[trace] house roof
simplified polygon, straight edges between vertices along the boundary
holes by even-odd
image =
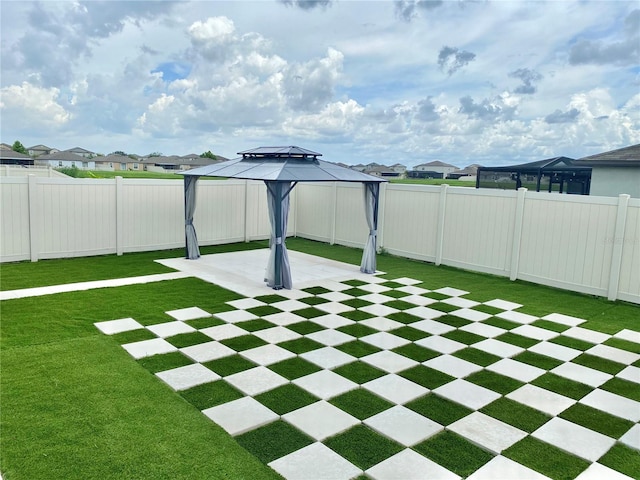
[[[237,153],[242,157],[231,160],[190,170],[181,174],[188,176],[212,176],[232,178],[290,182],[307,181],[381,182],[385,181],[380,178],[362,173],[352,169],[342,167],[336,164],[318,159],[322,154],[294,146],[286,146],[282,147],[262,147]]]
[[[640,144],[630,146],[602,153],[581,158],[575,161],[575,165],[586,166],[591,166],[640,167]]]
[[[32,146],[27,148],[27,150],[36,150],[47,151],[52,150],[52,148],[45,145],[40,144],[38,145]]]
[[[116,154],[111,154],[104,156],[99,156],[91,160],[98,163],[110,162],[115,163],[126,163],[135,162],[139,160],[134,160],[127,156]]]
[[[449,164],[439,161],[432,161],[432,162],[420,164],[415,167],[421,166],[438,167],[447,167],[458,168],[453,165]]]
[[[0,159],[12,159],[10,160],[17,159],[27,159],[31,160],[31,157],[28,155],[13,151],[12,149],[1,148],[0,151]]]
[[[63,161],[75,161],[80,162],[87,161],[87,159],[81,156],[75,154],[68,151],[62,151],[54,153],[39,156],[35,159],[38,161],[46,160]]]
[[[84,153],[93,154],[95,153],[91,151],[80,147],[75,147],[70,149],[64,150],[65,152],[78,153]]]

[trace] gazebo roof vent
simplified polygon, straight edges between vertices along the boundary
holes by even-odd
[[[322,156],[322,154],[299,147],[295,146],[275,146],[273,147],[268,146],[264,147],[260,147],[240,152],[236,152],[240,155],[242,155],[243,159],[255,158],[259,158],[261,159],[270,157],[273,158],[287,158],[308,159],[315,160],[318,156]]]

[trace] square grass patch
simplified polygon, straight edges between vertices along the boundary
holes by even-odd
[[[404,287],[406,285],[390,280],[388,281],[384,282],[380,285],[393,289],[395,289]]]
[[[171,352],[171,353],[155,355],[150,357],[146,357],[136,360],[139,364],[152,373],[155,373],[180,367],[192,364],[194,362],[180,352]]]
[[[328,402],[362,421],[368,418],[392,407],[392,403],[362,388],[358,388],[333,398]]]
[[[601,371],[612,375],[616,375],[626,367],[625,365],[611,360],[598,357],[585,353],[572,360],[572,362],[586,367]]]
[[[223,320],[213,317],[206,317],[202,318],[184,321],[183,323],[187,324],[194,328],[198,330],[215,326],[223,325],[225,323]]]
[[[341,302],[339,302],[347,306],[358,309],[372,304],[371,303],[364,300],[357,298],[351,298],[353,299],[348,299]]]
[[[340,434],[325,441],[324,444],[349,461],[361,469],[365,470],[373,466],[402,451],[404,447],[394,441],[375,432],[364,425],[360,424]]]
[[[428,307],[442,312],[449,313],[461,309],[459,308],[461,307],[441,302],[437,302],[428,306]]]
[[[329,302],[329,300],[319,297],[315,296],[313,297],[309,297],[303,298],[298,301],[300,301],[307,304],[311,306],[317,305]]]
[[[267,368],[290,380],[292,380],[321,370],[321,368],[299,357],[295,357],[271,365]]]
[[[552,418],[550,416],[540,411],[515,401],[502,397],[482,408],[480,411],[485,414],[517,428],[526,432],[531,433],[536,430]]]
[[[414,304],[400,300],[394,300],[387,302],[383,305],[400,310],[404,310],[412,308],[416,307],[415,306]]]
[[[276,294],[270,294],[266,295],[255,297],[255,299],[264,303],[269,304],[275,303],[288,300],[287,298]]]
[[[550,370],[562,364],[563,362],[557,359],[547,356],[535,353],[536,352],[525,351],[513,357],[513,361],[514,360],[544,369],[545,370]]]
[[[352,279],[350,280],[339,282],[353,287],[357,287],[368,284],[367,283],[367,282],[355,279]]]
[[[456,328],[459,328],[468,324],[472,323],[471,321],[458,317],[451,315],[445,315],[437,319],[438,322],[446,324]]]
[[[406,339],[411,341],[415,341],[429,336],[431,335],[427,333],[409,326],[404,326],[397,329],[395,329],[391,332],[395,335]]]
[[[245,335],[229,339],[223,340],[219,343],[221,343],[236,351],[242,351],[261,346],[265,345],[268,343],[253,335]]]
[[[305,335],[319,331],[325,329],[325,328],[313,322],[309,321],[304,321],[289,325],[288,324],[287,328],[301,335]]]
[[[626,340],[618,338],[611,338],[602,343],[605,345],[620,349],[629,351],[635,353],[640,353],[640,344]]]
[[[434,394],[429,394],[407,403],[406,407],[442,425],[446,426],[472,413],[471,409]]]
[[[281,313],[281,310],[277,308],[270,305],[263,305],[247,309],[248,312],[253,314],[259,317],[262,317],[278,313]]]
[[[423,319],[419,317],[402,311],[401,312],[397,312],[387,315],[386,314],[386,318],[405,324],[410,324],[421,320]]]
[[[454,352],[452,355],[457,357],[471,362],[481,366],[485,367],[494,363],[502,359],[501,357],[473,348],[467,348]]]
[[[358,297],[372,293],[358,288],[349,288],[351,289],[344,290],[342,293],[353,296],[354,297]]]
[[[567,397],[579,400],[593,390],[593,388],[587,385],[568,379],[559,376],[549,372],[533,380],[532,384],[537,386],[554,392]]]
[[[200,332],[195,332],[185,333],[165,338],[166,341],[171,344],[178,348],[182,348],[203,343],[211,342],[211,338]]]
[[[121,345],[147,340],[159,338],[150,331],[146,329],[137,329],[133,330],[110,335],[110,339],[111,338]]]
[[[385,375],[385,372],[363,362],[357,361],[346,365],[344,365],[333,370],[336,373],[360,385],[367,382]]]
[[[314,295],[318,295],[322,294],[329,293],[332,291],[324,287],[318,286],[314,286],[316,287],[312,287],[303,289],[301,290],[305,292]]]
[[[545,442],[539,440],[533,437],[529,436],[518,442],[502,452],[502,455],[526,466],[536,471],[553,479],[572,479],[576,477],[589,466],[588,462],[561,450]]]
[[[398,290],[389,290],[391,291],[386,291],[385,290],[384,295],[395,298],[402,298],[407,296],[410,295],[406,293]]]
[[[455,380],[455,378],[447,374],[434,369],[432,369],[423,365],[418,365],[397,374],[424,387],[432,390],[440,386]]]
[[[310,351],[325,347],[320,343],[305,337],[296,339],[287,341],[277,344],[279,346],[297,354],[301,354]]]
[[[473,309],[478,311],[492,315],[495,315],[504,311],[505,310],[501,309],[487,305],[481,304],[473,307]]]
[[[297,310],[296,309],[295,314],[305,318],[309,319],[325,315],[327,313],[313,307],[309,307],[303,309]]]
[[[497,317],[493,316],[481,322],[488,325],[493,326],[507,330],[510,330],[519,326],[520,324]]]
[[[333,347],[343,352],[351,355],[358,358],[375,353],[382,350],[374,346],[358,340],[355,340],[335,347]]]
[[[578,350],[584,351],[594,346],[594,344],[581,340],[560,335],[560,336],[554,338],[549,340],[549,342],[564,346]]]
[[[482,370],[472,374],[466,378],[466,380],[477,385],[479,385],[504,395],[509,393],[524,385],[524,383],[509,377],[504,376],[497,373],[486,370]]]
[[[492,459],[493,455],[452,432],[445,431],[415,446],[415,450],[449,470],[464,478],[470,475]]]
[[[531,338],[520,335],[511,332],[507,332],[495,338],[504,342],[524,348],[529,348],[538,343],[540,341]]]
[[[432,291],[433,292],[429,292],[422,294],[422,296],[436,300],[442,300],[450,298],[452,298],[448,295],[447,295],[440,293]]]
[[[404,356],[412,359],[418,362],[423,362],[436,357],[440,355],[440,353],[434,351],[424,347],[412,343],[393,349],[393,352],[397,353]]]
[[[637,383],[620,378],[614,377],[599,387],[599,388],[624,397],[640,402],[640,389]]]
[[[560,413],[559,417],[603,434],[613,438],[618,439],[628,431],[634,424],[634,422],[617,417],[597,409],[578,403],[577,403]]]
[[[482,336],[473,333],[460,330],[453,330],[455,331],[448,332],[442,335],[442,336],[455,341],[469,345],[485,340],[487,339]]]
[[[247,370],[256,366],[254,363],[237,354],[206,362],[202,364],[222,377],[227,376]]]
[[[255,320],[250,320],[237,323],[235,325],[249,332],[252,332],[262,330],[269,328],[275,327],[276,325],[263,319],[253,319]]]
[[[294,384],[289,383],[255,396],[255,399],[268,408],[279,415],[283,415],[290,412],[314,403],[318,401],[318,398]]]
[[[535,326],[556,332],[560,333],[572,327],[566,325],[546,320],[539,319],[531,323],[531,325]]]
[[[379,331],[365,325],[358,323],[356,323],[337,328],[337,330],[344,333],[358,338],[377,333]]]
[[[202,410],[238,399],[245,395],[223,380],[217,381],[203,384],[178,392],[183,398],[193,405],[199,410]]]
[[[235,439],[240,445],[266,464],[300,449],[311,444],[314,440],[286,422],[280,420],[262,427],[235,437]]]
[[[375,317],[374,316],[374,315],[368,313],[360,310],[352,310],[354,311],[349,311],[340,313],[340,316],[355,321],[360,321]]]
[[[613,446],[598,462],[622,473],[632,478],[640,478],[640,456],[637,451],[619,443]]]

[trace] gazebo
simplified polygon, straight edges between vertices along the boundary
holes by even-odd
[[[184,172],[185,226],[186,258],[197,259],[200,255],[196,232],[193,222],[193,218],[196,204],[196,184],[199,177],[205,176],[264,181],[266,185],[269,216],[271,226],[270,253],[265,281],[272,289],[292,288],[289,260],[285,243],[289,209],[289,194],[298,182],[358,182],[363,184],[365,212],[369,234],[364,250],[360,270],[364,273],[376,273],[376,249],[379,191],[380,183],[386,180],[318,159],[322,154],[295,146],[261,147],[237,153],[242,157],[231,160],[194,169]]]

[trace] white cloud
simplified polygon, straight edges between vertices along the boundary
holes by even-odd
[[[11,119],[11,128],[20,131],[36,129],[51,130],[65,126],[72,116],[59,102],[60,91],[56,88],[41,88],[24,81],[21,85],[11,85],[0,90],[0,109],[2,113],[4,126],[6,126],[6,119]]]

